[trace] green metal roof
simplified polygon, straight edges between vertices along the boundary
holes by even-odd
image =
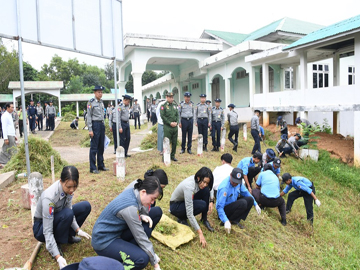
[[[353,17],[323,28],[319,30],[313,32],[293,43],[284,48],[283,50],[287,50],[296,47],[310,43],[316,41],[324,39],[328,37],[335,36],[335,35],[359,28],[360,28],[360,15]]]
[[[249,35],[245,34],[231,32],[228,32],[212,30],[205,30],[206,33],[216,36],[225,41],[235,46],[239,44]]]
[[[322,28],[323,26],[320,25],[285,17],[261,28],[251,33],[248,36],[245,40],[245,41],[250,40],[255,40],[268,35],[275,32],[280,31],[291,33],[300,34],[305,35]]]

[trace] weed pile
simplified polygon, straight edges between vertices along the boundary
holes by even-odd
[[[141,142],[140,147],[141,150],[145,150],[158,147],[157,146],[157,136],[158,124],[156,124],[150,129],[151,131],[151,133],[146,136]]]
[[[51,156],[54,155],[54,165],[55,173],[61,171],[63,167],[68,164],[63,160],[61,159],[60,154],[51,147],[50,143],[40,138],[31,136],[28,139],[29,155],[31,170],[33,172],[37,172],[41,173],[45,177],[51,175]],[[17,173],[26,172],[26,165],[25,146],[24,142],[18,146],[18,151],[5,166],[4,172],[7,172],[15,170]]]
[[[76,117],[74,114],[70,113],[66,113],[61,119],[61,121],[66,122],[72,122]]]

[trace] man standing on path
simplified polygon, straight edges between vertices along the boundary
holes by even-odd
[[[213,149],[210,151],[219,151],[220,143],[221,131],[223,130],[225,121],[224,110],[220,107],[221,101],[221,99],[216,99],[215,101],[215,105],[212,109],[212,119],[211,132]]]
[[[43,103],[45,104],[45,115],[46,125],[46,129],[45,129],[46,131],[50,130],[49,127],[49,121],[47,115],[48,117],[48,109],[49,107],[48,102]]]
[[[29,119],[29,123],[30,129],[33,134],[36,134],[35,129],[35,122],[37,118],[36,109],[36,107],[34,105],[34,101],[32,100],[30,100],[30,105],[28,107],[27,111]]]
[[[123,95],[123,101],[121,105],[119,107],[119,125],[120,141],[120,146],[124,147],[125,153],[125,158],[130,157],[132,156],[128,155],[128,150],[130,142],[131,137],[130,130],[129,122],[130,110],[130,102],[132,98],[131,96],[127,95]]]
[[[257,151],[261,153],[260,139],[261,135],[259,121],[260,110],[255,110],[255,113],[251,120],[251,134],[253,138],[255,143],[253,148],[252,153],[253,154]]]
[[[157,135],[157,148],[161,156],[163,153],[163,148],[164,130],[164,126],[163,121],[160,114],[160,109],[162,105],[167,101],[165,100],[160,100],[156,109],[156,114],[158,122]]]
[[[134,119],[135,129],[137,129],[137,121],[138,123],[139,129],[141,129],[140,118],[141,112],[141,108],[139,104],[137,103],[138,101],[136,98],[134,101],[134,104],[132,108]]]
[[[156,111],[157,106],[156,103],[156,99],[154,98],[152,102],[152,104],[150,108],[151,112],[151,119],[153,127],[157,122]]]
[[[103,93],[104,87],[100,86],[95,86],[93,90],[95,97],[89,100],[87,107],[87,122],[89,133],[91,140],[91,144],[89,153],[90,167],[90,172],[92,173],[99,174],[99,170],[103,171],[107,171],[110,169],[105,168],[103,155],[104,149],[105,130],[104,121],[104,106],[103,102],[101,98]],[[97,168],[96,165],[96,156],[97,158]]]
[[[41,105],[40,102],[37,102],[37,108],[36,106],[38,121],[38,131],[43,130],[43,120],[44,110]]]
[[[149,122],[151,118],[151,103],[149,98],[147,98],[146,101],[146,107],[147,121]]]
[[[5,106],[6,110],[4,114],[1,117],[2,123],[2,127],[4,142],[1,153],[0,154],[0,164],[5,164],[11,159],[12,155],[16,152],[15,148],[16,146],[15,141],[17,141],[15,130],[13,122],[12,114],[14,110],[14,105],[11,103],[7,103]]]
[[[18,110],[19,124],[19,132],[21,139],[23,135],[22,135],[24,131],[23,126],[23,118],[22,107],[20,106]],[[27,124],[28,122],[27,113],[25,110],[26,117],[25,120]]]
[[[111,113],[109,115],[109,124],[110,132],[111,130],[113,134],[114,146],[114,154],[116,154],[116,150],[118,146],[117,140],[117,136],[116,119],[116,108],[111,108]],[[118,104],[118,111],[121,109],[119,108],[122,100],[120,99],[117,100]]]
[[[166,95],[166,102],[161,106],[160,110],[160,114],[164,124],[164,137],[170,138],[169,139],[169,140],[172,146],[171,156],[171,160],[176,161],[178,161],[175,157],[177,143],[178,131],[179,114],[176,106],[173,101],[174,101],[173,93],[169,91]]]
[[[234,111],[235,105],[233,104],[229,104],[228,107],[230,111],[227,115],[229,123],[230,129],[228,136],[229,141],[233,143],[234,146],[233,149],[236,153],[237,152],[238,142],[239,127],[238,120],[238,114]],[[231,138],[235,135],[235,140]]]
[[[194,114],[194,103],[190,100],[191,94],[192,93],[186,92],[184,94],[184,101],[181,102],[179,106],[179,110],[180,120],[179,127],[181,128],[182,132],[182,141],[180,154],[183,154],[185,151],[186,137],[188,138],[187,147],[187,153],[192,154],[191,150],[192,144],[193,124],[194,118],[193,120]]]
[[[48,113],[47,118],[49,122],[49,128],[52,132],[53,131],[55,127],[56,111],[55,106],[54,108],[53,103],[54,102],[50,101],[50,106],[48,108]]]
[[[198,134],[202,134],[203,136],[203,149],[206,153],[207,151],[208,137],[208,127],[210,127],[211,119],[211,108],[205,103],[206,101],[206,94],[201,94],[200,97],[200,103],[197,104],[195,108],[194,116],[194,120],[195,124],[198,128]]]

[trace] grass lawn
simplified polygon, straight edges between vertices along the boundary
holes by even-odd
[[[351,181],[358,181],[359,169],[354,169],[347,175],[348,185],[339,181],[345,167],[336,160],[327,167],[327,153],[321,152],[318,165],[311,161],[303,162],[293,158],[283,159],[282,173],[289,172],[293,175],[304,175],[314,182],[318,197],[322,204],[320,208],[314,206],[314,227],[310,226],[306,220],[306,214],[304,204],[301,198],[295,202],[292,211],[287,217],[288,225],[284,227],[280,223],[280,217],[277,208],[264,210],[259,217],[253,208],[245,222],[246,230],[241,230],[234,227],[230,235],[225,234],[223,227],[220,227],[215,209],[208,219],[215,229],[214,233],[209,232],[200,224],[208,244],[206,249],[201,248],[198,237],[174,251],[153,239],[155,251],[161,259],[160,265],[162,269],[360,269],[360,253],[359,223],[360,213],[359,190],[351,188]],[[146,170],[156,164],[165,170],[169,178],[169,184],[164,191],[164,198],[156,204],[162,207],[163,213],[175,219],[168,211],[171,193],[182,180],[196,172],[200,167],[205,166],[213,169],[220,164],[220,152],[205,152],[203,157],[185,154],[175,156],[180,160],[169,167],[164,166],[156,150],[137,154],[126,160],[126,181],[120,182],[109,171],[96,175],[88,173],[88,163],[77,164],[80,174],[80,183],[74,197],[73,203],[88,199],[92,206],[92,211],[82,229],[90,234],[97,218],[108,203],[114,198],[134,179],[141,178]],[[80,244],[64,245],[63,249],[68,263],[79,262],[85,257],[96,255],[89,240],[84,239]],[[226,151],[230,151],[234,157],[232,166],[236,166],[241,159],[248,156],[253,145],[253,141],[249,133],[247,142],[242,141],[242,132],[239,133],[240,143],[238,154],[231,151],[231,143],[226,142]],[[40,251],[33,269],[58,269],[58,265],[44,247]],[[19,214],[27,211],[14,207],[8,207],[8,218],[15,214],[18,222],[29,222],[29,214]],[[57,134],[62,132],[61,127],[54,135],[53,140],[71,140],[71,130],[67,129],[62,136]],[[332,165],[340,169],[334,169],[338,175],[329,174]],[[106,166],[112,168],[112,160],[106,160]],[[46,178],[44,184],[46,188],[51,182]],[[13,189],[22,184],[14,183]],[[24,248],[29,248],[29,244],[24,243]],[[146,269],[153,269],[149,263]],[[192,149],[196,150],[196,142]],[[0,259],[0,267],[4,264]],[[82,132],[80,124],[80,130],[74,132]],[[31,225],[27,229],[31,231]]]

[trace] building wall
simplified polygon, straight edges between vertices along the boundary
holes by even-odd
[[[340,58],[340,68],[339,72],[340,78],[340,85],[348,85],[348,67],[351,66],[355,66],[355,60],[354,56],[350,56],[348,57]]]
[[[247,77],[240,79],[236,79],[236,72],[235,72],[232,77],[231,86],[231,102],[235,104],[238,107],[249,107],[250,102],[249,87],[249,77]],[[226,106],[228,105],[227,103]]]
[[[354,136],[354,112],[352,111],[342,111],[344,112],[340,112],[340,134],[346,137],[347,136]]]

